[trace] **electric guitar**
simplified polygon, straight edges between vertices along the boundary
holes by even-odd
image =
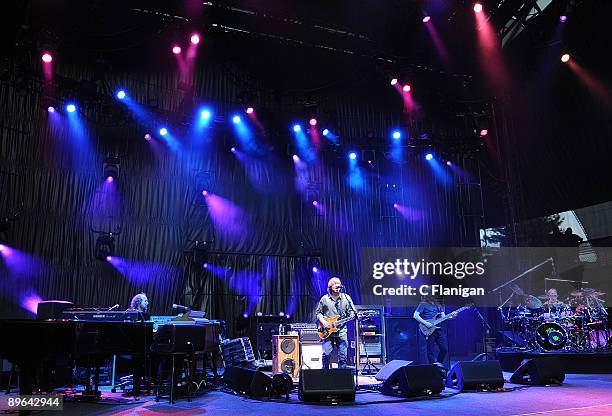
[[[443,316],[439,313],[433,318],[426,320],[426,321],[434,325],[430,328],[425,325],[421,323],[419,324],[419,328],[422,334],[427,338],[431,335],[438,329],[441,328],[437,325],[448,319],[452,318],[454,313],[455,316],[460,313],[464,311],[473,307],[475,305],[472,303],[470,303],[450,313]]]
[[[332,334],[339,331],[338,327],[339,327],[350,321],[354,319],[362,319],[368,317],[374,316],[376,314],[373,312],[361,312],[342,319],[338,316],[330,317],[325,317],[323,318],[326,322],[330,324],[330,328],[324,328],[323,324],[319,323],[317,331],[319,336],[322,341],[327,338]]]

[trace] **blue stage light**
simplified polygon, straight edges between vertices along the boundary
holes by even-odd
[[[237,124],[241,122],[241,120],[240,116],[236,115],[234,115],[232,119],[232,122],[235,124]]]
[[[168,130],[164,127],[163,127],[159,130],[159,134],[162,136],[166,136],[168,134]]]
[[[392,135],[393,139],[400,139],[401,137],[401,132],[397,130],[393,131]]]
[[[329,132],[329,131],[328,129],[324,129],[322,133],[324,137],[325,136],[328,136]]]
[[[433,154],[430,152],[428,152],[427,154],[426,152],[425,158],[428,162],[429,161],[433,159]]]
[[[66,108],[67,112],[72,113],[76,111],[76,105],[71,103],[66,106]]]
[[[357,158],[357,153],[354,151],[350,151],[352,152],[349,152],[348,156],[350,160],[356,160]]]
[[[211,116],[211,114],[210,110],[206,109],[205,109],[201,111],[200,115],[203,120],[209,120]]]
[[[296,133],[301,131],[301,125],[299,124],[294,124],[293,127],[293,131],[296,132]]]
[[[116,97],[121,100],[125,98],[126,96],[126,92],[124,90],[120,90],[116,93]]]

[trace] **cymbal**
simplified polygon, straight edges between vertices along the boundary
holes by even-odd
[[[524,297],[523,301],[525,305],[527,308],[532,309],[538,309],[542,307],[542,301],[540,300],[536,297],[532,295],[524,295]]]
[[[572,291],[569,295],[576,297],[599,297],[606,294],[604,293],[606,292],[599,292],[592,288],[583,288],[582,290]]]
[[[511,286],[510,284],[510,289],[511,289],[513,293],[521,296],[525,295],[524,291],[517,285],[516,284],[512,284]]]

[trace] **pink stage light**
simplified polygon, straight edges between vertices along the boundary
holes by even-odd
[[[112,176],[108,176],[106,180],[107,183],[112,183],[114,180]]]
[[[47,110],[48,110],[49,113],[53,113],[55,112],[55,108],[53,106],[49,106]]]
[[[422,22],[425,23],[429,22],[431,19],[431,17],[429,16],[425,16],[424,18],[423,16]]]
[[[202,194],[203,196],[207,196],[208,195],[208,191],[204,190],[203,189]]]
[[[152,137],[149,133],[147,133],[144,135],[144,139],[147,141],[150,141]]]
[[[298,162],[300,159],[298,155],[294,154],[292,157],[295,162]]]
[[[480,136],[483,137],[488,135],[488,130],[486,129],[482,129],[480,132]]]
[[[199,43],[200,42],[200,38],[198,34],[192,34],[190,39],[191,43],[195,45]]]
[[[317,121],[316,118],[312,118],[309,120],[309,124],[312,126],[316,126],[317,125]]]
[[[180,46],[176,45],[172,47],[172,52],[176,55],[180,54],[182,49],[181,48]]]
[[[398,204],[396,203],[394,203],[393,206],[394,208],[398,208]]]
[[[44,52],[41,58],[43,62],[47,63],[51,63],[53,59],[52,55],[48,52]]]
[[[482,4],[480,3],[475,3],[473,7],[474,12],[478,13],[482,12],[483,8]]]
[[[316,200],[315,199],[312,203],[314,207],[315,205],[315,207],[319,205],[319,202]]]
[[[559,19],[561,23],[565,23],[567,20],[567,16],[565,15],[561,15]]]
[[[564,63],[568,62],[570,59],[570,55],[568,54],[563,54],[561,57],[561,61]]]
[[[411,86],[409,84],[405,84],[402,89],[405,92],[410,92],[411,90]]]
[[[393,78],[390,83],[391,83],[392,86],[396,85],[398,83],[398,79],[397,78]]]
[[[248,114],[252,114],[254,112],[254,108],[253,107],[249,107],[246,109],[246,113]]]

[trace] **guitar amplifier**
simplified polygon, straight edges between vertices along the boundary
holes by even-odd
[[[272,370],[274,373],[285,372],[294,377],[298,377],[300,366],[300,345],[298,335],[274,335],[272,342]]]
[[[315,328],[314,330],[302,330],[299,332],[300,336],[300,341],[304,344],[320,344],[321,342],[318,332]]]

